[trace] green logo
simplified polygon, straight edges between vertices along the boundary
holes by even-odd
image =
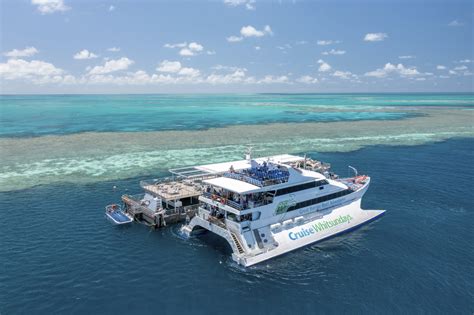
[[[285,213],[291,207],[295,205],[296,205],[296,201],[294,200],[294,196],[290,194],[290,199],[285,200],[280,202],[277,206],[275,212],[276,215]]]

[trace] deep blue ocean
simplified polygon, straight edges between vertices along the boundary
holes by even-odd
[[[123,228],[112,227],[104,218],[103,206],[118,199],[124,191],[138,192],[138,178],[114,182],[104,182],[82,185],[48,185],[0,194],[2,217],[0,224],[0,314],[184,314],[234,314],[395,313],[472,314],[474,309],[473,230],[474,215],[472,183],[473,179],[474,143],[473,139],[459,139],[436,144],[408,147],[392,147],[376,146],[348,153],[330,153],[312,155],[332,162],[335,170],[344,173],[348,161],[373,177],[372,185],[363,201],[363,208],[386,208],[387,213],[384,217],[353,232],[305,248],[247,269],[235,265],[230,258],[230,248],[217,238],[207,236],[190,240],[180,238],[177,226],[156,231],[137,224]],[[112,184],[123,188],[113,192]]]
[[[327,314],[474,314],[474,195],[472,185],[474,181],[474,94],[326,94],[270,95],[248,95],[0,96],[0,314]],[[250,142],[257,155],[285,153],[304,154],[331,163],[335,172],[343,176],[348,174],[347,164],[372,177],[371,186],[362,201],[363,208],[388,210],[383,217],[355,231],[306,247],[246,269],[235,264],[230,258],[231,250],[223,240],[210,234],[183,240],[177,225],[156,231],[135,223],[126,227],[114,227],[104,218],[104,205],[120,201],[120,195],[140,193],[139,181],[166,174],[166,168],[239,158]]]

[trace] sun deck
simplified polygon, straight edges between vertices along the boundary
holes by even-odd
[[[245,159],[246,160],[239,160],[228,162],[210,164],[194,166],[190,166],[179,168],[170,169],[169,171],[175,176],[189,179],[203,177],[210,177],[228,172],[231,167],[236,171],[243,170],[249,168],[251,165],[249,160]],[[287,154],[279,155],[258,158],[252,159],[260,164],[270,161],[274,163],[281,164],[288,164],[304,161],[304,157]]]

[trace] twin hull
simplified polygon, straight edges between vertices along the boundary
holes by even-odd
[[[250,266],[302,247],[354,229],[379,217],[386,211],[382,210],[364,210],[360,208],[360,199],[347,205],[334,209],[329,213],[320,217],[297,226],[287,229],[283,229],[279,231],[271,232],[273,238],[278,246],[268,251],[252,256],[238,255],[234,252],[232,256],[235,261],[244,266]]]
[[[250,266],[299,248],[351,230],[371,221],[383,214],[385,210],[364,210],[360,208],[361,199],[368,187],[368,183],[359,190],[351,194],[327,203],[324,209],[312,207],[304,208],[296,213],[292,214],[292,218],[298,215],[305,218],[297,223],[293,219],[291,224],[285,224],[277,228],[270,229],[271,224],[251,229],[252,233],[239,231],[230,224],[225,228],[209,222],[207,216],[198,214],[191,221],[182,231],[190,235],[195,227],[201,227],[219,235],[226,239],[233,250],[232,259],[243,266]],[[254,247],[253,249],[245,248],[246,240],[251,234],[258,234],[270,241],[261,248]],[[285,215],[279,217],[281,222]]]

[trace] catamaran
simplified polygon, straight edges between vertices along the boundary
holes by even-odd
[[[350,230],[377,218],[383,214],[385,210],[361,210],[361,198],[369,187],[370,177],[356,174],[350,178],[341,178],[328,171],[328,167],[319,162],[296,156],[284,155],[254,159],[248,154],[246,160],[234,162],[209,165],[204,168],[213,171],[228,169],[220,176],[203,181],[204,190],[199,198],[201,203],[196,214],[189,223],[181,229],[189,236],[197,229],[204,229],[223,237],[230,245],[233,250],[232,257],[235,262],[247,267],[286,253],[304,246]]]
[[[250,150],[244,160],[173,169],[169,170],[174,177],[141,182],[146,193],[135,196],[122,196],[126,213],[136,220],[159,228],[167,224],[187,220],[181,231],[188,237],[204,230],[217,234],[226,240],[232,249],[232,259],[239,264],[248,267],[305,246],[354,229],[379,217],[384,214],[385,210],[362,210],[361,199],[369,187],[371,177],[358,174],[356,169],[351,167],[355,176],[342,178],[331,172],[329,164],[298,156],[288,154],[257,158],[253,158]]]

